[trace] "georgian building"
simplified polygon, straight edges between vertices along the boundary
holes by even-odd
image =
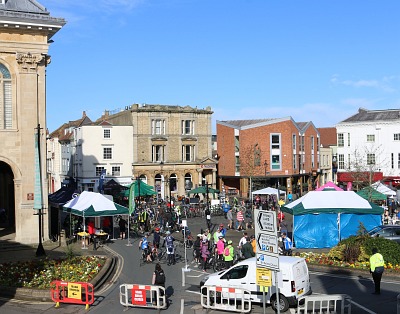
[[[268,186],[279,187],[289,192],[300,195],[305,191],[311,190],[320,176],[320,153],[319,149],[320,145],[319,133],[312,122],[303,122],[297,123],[290,117],[285,118],[245,120],[217,121],[217,140],[219,184],[220,188],[230,194],[235,190],[242,197],[249,197],[251,190],[256,190]]]
[[[46,68],[50,61],[48,53],[51,38],[66,24],[64,19],[51,17],[49,12],[36,1],[0,0],[0,156],[0,208],[4,208],[8,219],[0,226],[9,230],[12,240],[24,243],[39,243],[39,225],[43,239],[48,239],[48,215],[34,215],[39,210],[46,213],[47,207],[46,150]]]
[[[338,166],[337,181],[345,185],[351,184],[355,189],[358,181],[363,181],[364,186],[379,180],[383,180],[387,184],[396,187],[400,186],[400,109],[374,110],[369,110],[360,108],[357,113],[342,121],[336,125],[337,133],[337,152]]]
[[[122,125],[133,126],[133,157],[131,162],[132,172],[132,180],[139,178],[155,188],[159,197],[164,199],[186,195],[187,191],[204,184],[208,184],[215,189],[217,181],[217,162],[212,155],[212,141],[211,120],[212,112],[210,107],[203,109],[198,108],[164,105],[135,104],[118,113],[100,118],[115,126]]]

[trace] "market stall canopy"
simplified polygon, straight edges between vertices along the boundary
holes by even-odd
[[[371,186],[369,187],[367,187],[357,192],[356,193],[362,197],[367,200],[373,201],[377,201],[382,200],[382,201],[387,199],[387,195],[384,194],[379,192]]]
[[[75,192],[75,187],[70,187],[72,186],[66,187],[68,186],[64,186],[60,188],[60,189],[53,193],[48,195],[48,197],[49,203],[57,205],[62,205],[69,201],[73,196],[73,195]]]
[[[193,194],[206,194],[208,190],[208,193],[214,193],[212,194],[219,193],[220,193],[219,190],[209,187],[208,188],[205,186],[200,186],[196,188],[189,191],[188,194],[188,195]]]
[[[384,194],[388,196],[396,197],[397,194],[396,191],[384,184],[379,181],[376,182],[372,184],[372,186],[375,189],[379,192]]]
[[[126,215],[130,213],[128,208],[115,203],[100,193],[84,191],[76,197],[72,199],[63,206],[63,211],[66,212],[85,217],[113,216],[114,215]]]
[[[293,215],[298,215],[314,213],[334,213],[373,214],[383,214],[383,208],[373,203],[368,202],[367,200],[358,195],[353,191],[324,191],[324,193],[320,193],[319,191],[310,191],[305,195],[298,199],[281,207],[282,211],[289,213]]]
[[[147,196],[156,195],[157,193],[153,188],[153,187],[149,185],[142,181],[136,180],[130,184],[125,186],[127,189],[123,191],[121,191],[121,195],[125,197],[129,197],[129,192],[132,185],[134,185],[134,193],[135,197],[142,196]]]
[[[259,190],[257,190],[252,192],[252,195],[276,195],[278,198],[278,193],[279,193],[281,197],[283,194],[286,200],[286,192],[283,190],[279,190],[271,187],[267,187]],[[279,198],[280,200],[280,197]]]
[[[342,189],[332,182],[330,181],[315,190],[316,191],[343,191],[343,189]]]

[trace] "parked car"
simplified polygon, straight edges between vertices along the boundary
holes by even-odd
[[[380,237],[395,241],[400,244],[400,225],[381,225],[374,228],[368,232],[369,235],[373,237]]]

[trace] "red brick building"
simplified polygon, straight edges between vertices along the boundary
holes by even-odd
[[[319,165],[320,134],[312,122],[295,122],[290,116],[286,118],[247,120],[217,121],[217,143],[219,188],[232,193],[236,192],[242,197],[249,197],[250,182],[252,182],[252,191],[268,186],[278,187],[294,194],[302,195],[303,191],[312,189],[314,183],[318,178],[320,172]]]

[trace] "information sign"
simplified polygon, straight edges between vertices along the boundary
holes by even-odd
[[[267,268],[273,270],[279,271],[279,259],[278,255],[270,253],[257,253],[256,265],[258,266]]]
[[[132,304],[135,305],[146,305],[146,290],[140,289],[132,289]]]
[[[257,239],[257,246],[260,251],[272,253],[279,254],[278,249],[278,240],[277,235],[275,235],[264,233],[259,233]]]
[[[256,268],[256,284],[260,286],[264,286],[271,287],[272,285],[272,274],[271,270],[264,268]]]
[[[81,299],[81,284],[77,283],[71,283],[69,281],[67,286],[68,288],[68,298],[77,299]]]

